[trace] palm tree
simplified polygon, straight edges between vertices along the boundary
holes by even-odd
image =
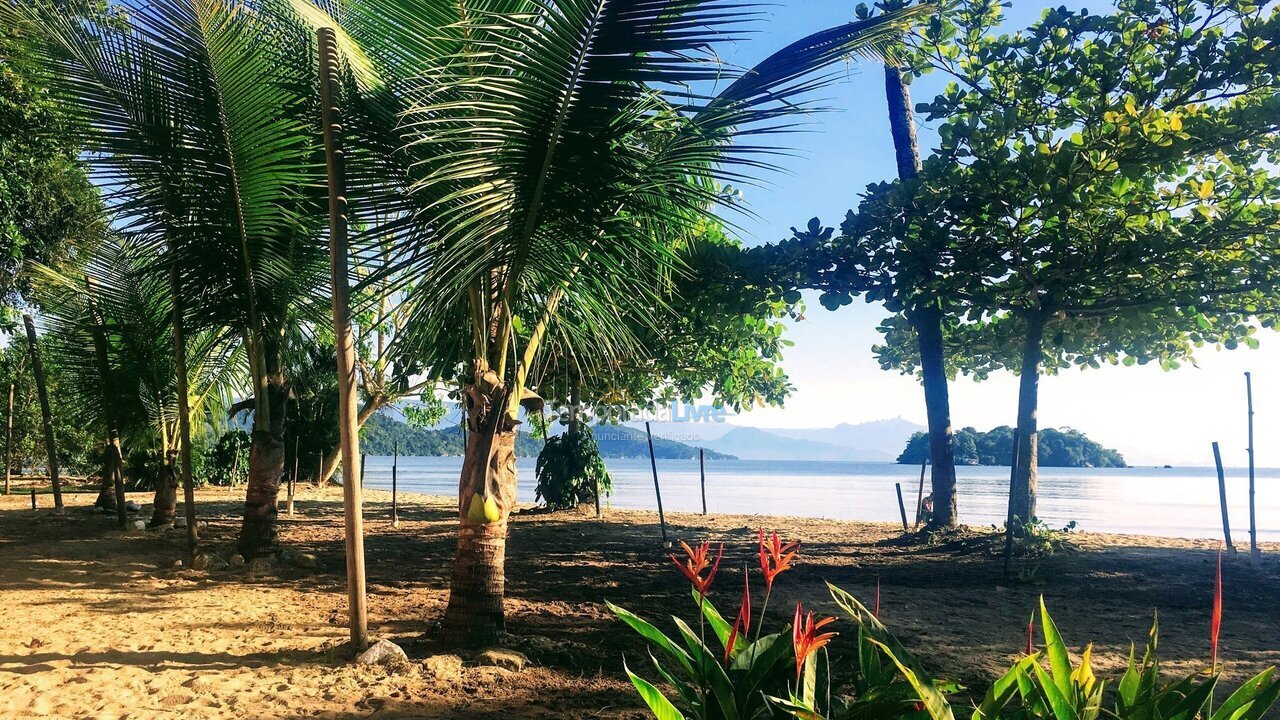
[[[24,24],[38,40],[50,88],[68,112],[81,114],[86,154],[117,226],[150,249],[152,271],[165,276],[172,267],[195,328],[228,329],[243,338],[250,370],[254,424],[240,552],[249,557],[272,553],[276,546],[276,498],[284,468],[284,407],[288,390],[282,360],[285,332],[303,298],[324,278],[323,252],[315,237],[323,218],[323,165],[320,155],[314,52],[311,32],[294,20],[284,0],[121,0],[101,12],[78,12],[52,0],[0,4],[4,21]]]
[[[395,238],[386,272],[409,278],[398,285],[409,319],[397,347],[426,376],[458,379],[470,429],[460,481],[458,546],[443,634],[450,643],[490,644],[504,632],[503,593],[507,517],[515,502],[515,431],[522,407],[540,407],[531,379],[552,330],[571,340],[583,368],[607,367],[611,358],[641,355],[632,320],[666,313],[665,295],[682,270],[678,252],[693,241],[700,221],[715,210],[718,182],[750,182],[750,174],[770,167],[776,148],[758,139],[768,133],[792,129],[809,106],[803,97],[824,81],[816,72],[850,53],[878,54],[915,10],[833,28],[789,46],[747,71],[716,62],[714,48],[742,37],[755,12],[747,4],[725,0],[589,0],[378,3],[362,0],[323,6],[336,14],[352,75],[347,119],[366,155],[386,163],[374,182],[355,185],[365,196],[353,198],[353,213],[365,208],[396,209],[381,234]],[[308,16],[313,23],[332,22],[318,11]]]

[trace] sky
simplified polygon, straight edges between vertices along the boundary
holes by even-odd
[[[1263,330],[1260,350],[1201,350],[1196,363],[1168,373],[1156,367],[1104,367],[1097,370],[1071,370],[1041,379],[1040,427],[1072,427],[1123,453],[1130,464],[1212,465],[1211,441],[1220,441],[1227,466],[1247,464],[1245,371],[1253,372],[1257,461],[1263,467],[1280,466],[1280,448],[1272,440],[1280,430],[1280,334]],[[780,240],[815,216],[835,226],[869,183],[893,179],[895,170],[880,66],[868,63],[851,64],[838,83],[820,93],[832,111],[815,115],[809,133],[786,139],[799,156],[784,160],[785,173],[768,178],[769,187],[743,189],[755,217],[738,218],[742,240],[751,245]],[[757,409],[731,420],[735,423],[763,427],[822,427],[896,417],[925,423],[923,397],[916,379],[882,371],[870,353],[884,309],[858,301],[833,313],[823,309],[812,295],[805,321],[793,325],[786,336],[796,343],[785,356],[783,365],[796,389],[784,409]],[[731,62],[745,65],[808,33],[852,19],[854,3],[841,0],[778,0],[755,37],[726,54]],[[961,378],[950,386],[954,427],[974,426],[982,430],[1015,423],[1018,379],[1007,372],[980,383]],[[1049,4],[1036,0],[1015,0],[1006,13],[1008,29],[1031,24]],[[930,99],[945,83],[942,77],[924,77],[912,86],[914,102]],[[936,146],[936,129],[917,120],[922,154]],[[1069,4],[1105,12],[1105,2]]]

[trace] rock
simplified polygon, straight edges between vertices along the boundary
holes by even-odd
[[[229,560],[229,564],[233,567],[237,567],[244,566],[246,562],[245,558],[239,554],[233,554]]]
[[[258,557],[248,561],[248,572],[252,575],[263,575],[268,574],[273,570],[276,565],[276,559],[273,557]]]
[[[192,568],[199,571],[218,570],[224,570],[228,568],[228,563],[215,554],[209,553],[198,553],[192,563]]]
[[[523,670],[529,663],[528,657],[517,651],[505,648],[492,648],[482,652],[475,657],[475,662],[482,666],[492,666],[514,671]]]
[[[208,527],[208,522],[203,520],[198,520],[195,526],[199,529],[203,529]]]
[[[173,527],[178,528],[184,528],[187,526],[187,522],[185,516],[177,516],[174,522]]]
[[[384,639],[378,641],[357,657],[356,662],[363,665],[383,665],[408,664],[408,658],[405,652],[398,645]]]
[[[422,663],[424,672],[438,680],[448,682],[455,682],[461,677],[463,670],[463,659],[456,655],[445,654],[428,657]]]
[[[138,512],[142,510],[141,505],[133,501],[126,501],[125,505],[126,511],[131,512]]]
[[[139,531],[146,531],[146,522],[142,520],[136,520],[131,523],[131,529]]]
[[[537,635],[530,635],[526,636],[513,636],[507,641],[535,659],[540,659],[554,657],[561,653],[564,649],[561,644],[545,636]]]
[[[311,553],[301,552],[291,548],[286,548],[279,553],[279,558],[282,563],[304,568],[315,568],[317,563],[317,559],[315,555]]]
[[[175,570],[180,570],[184,568],[184,562],[181,558],[177,560],[175,560],[171,568]]]

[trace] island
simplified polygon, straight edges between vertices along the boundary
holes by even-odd
[[[1039,430],[1038,465],[1045,467],[1120,468],[1128,467],[1122,455],[1115,450],[1106,448],[1077,430],[1063,427]],[[1012,456],[1014,429],[1008,426],[1001,426],[984,433],[972,427],[963,428],[955,434],[955,462],[959,465],[1008,465]],[[906,447],[896,460],[900,464],[922,464],[929,455],[928,433],[916,431],[909,440]]]

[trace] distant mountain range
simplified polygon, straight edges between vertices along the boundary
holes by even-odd
[[[899,418],[855,424],[840,424],[831,428],[801,429],[764,429],[713,422],[689,423],[651,423],[654,435],[732,455],[744,460],[804,460],[893,462],[902,448],[915,432],[925,430],[923,426]]]

